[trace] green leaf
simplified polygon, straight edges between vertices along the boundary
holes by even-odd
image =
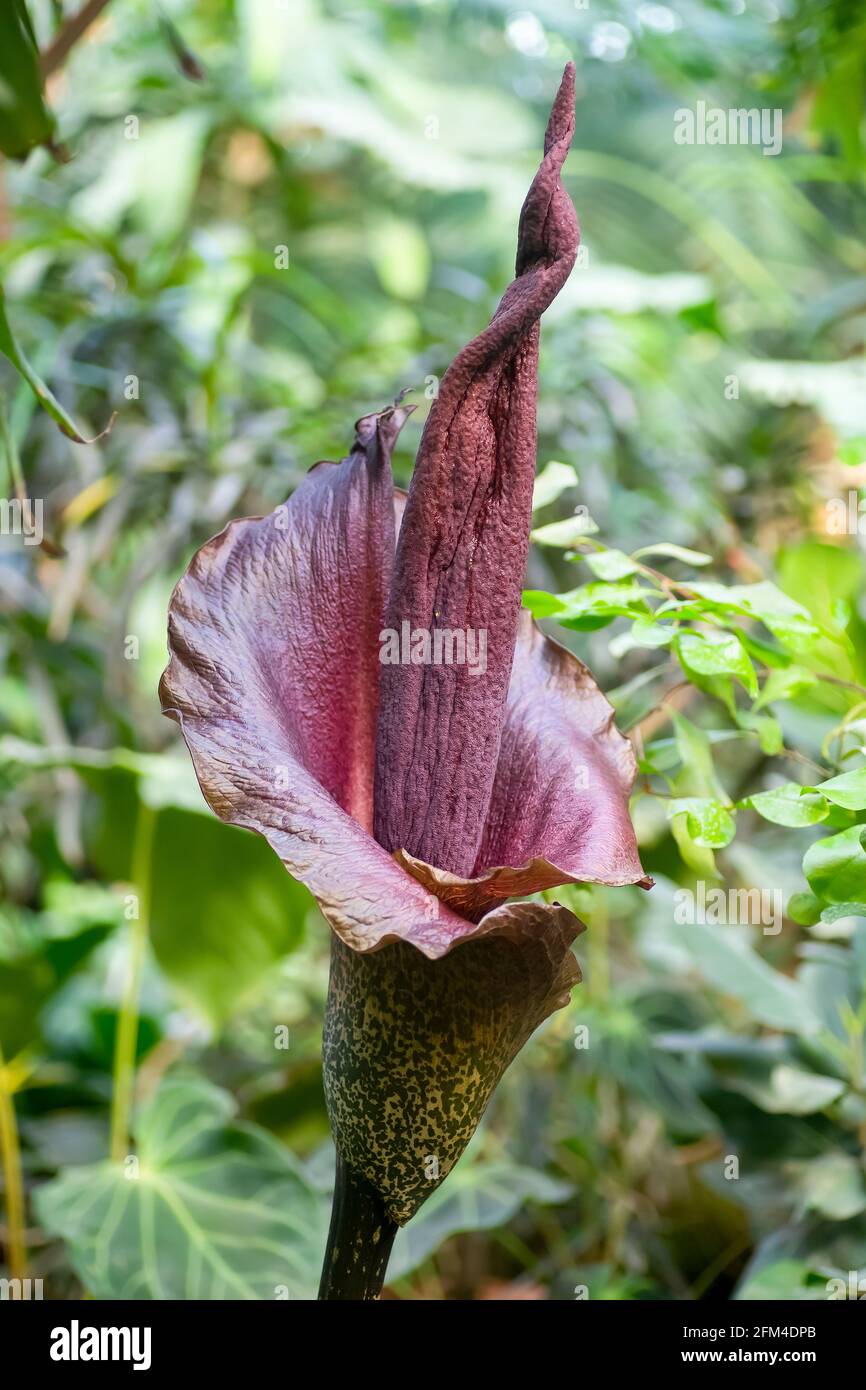
[[[861,129],[864,88],[864,70],[862,49],[859,43],[847,41],[841,35],[832,43],[828,65],[824,67],[811,95],[810,129],[822,138],[831,140],[839,149],[839,155],[852,170],[862,168],[863,144]]]
[[[820,636],[820,631],[808,611],[769,581],[761,581],[755,584],[729,586],[708,582],[690,583],[690,590],[706,603],[712,611],[722,614],[738,614],[759,620],[779,641],[794,651],[809,650]]]
[[[812,926],[822,919],[822,903],[811,892],[805,891],[791,895],[787,905],[787,916],[797,923],[804,926]]]
[[[225,824],[209,812],[187,762],[171,755],[147,756],[121,749],[106,751],[65,747],[43,749],[16,739],[0,739],[0,766],[8,777],[47,767],[72,767],[96,794],[88,834],[91,857],[107,878],[130,882],[133,874],[132,849],[142,802],[156,812],[153,842],[150,939],[159,964],[184,999],[218,1027],[261,983],[267,972],[300,943],[313,901],[307,890],[293,879],[264,840],[246,830]]]
[[[832,1220],[847,1220],[866,1210],[866,1185],[861,1164],[851,1156],[843,1153],[827,1153],[819,1156],[803,1165],[798,1185],[801,1195],[803,1212],[814,1211]]]
[[[556,615],[559,622],[565,626],[579,630],[590,630],[607,625],[617,616],[635,617],[647,615],[646,590],[642,585],[634,583],[605,583],[597,580],[562,595],[563,610]]]
[[[560,614],[566,610],[566,605],[560,597],[544,591],[534,590],[524,590],[522,594],[522,604],[535,618],[543,618]]]
[[[756,697],[758,693],[757,678],[750,659],[736,634],[730,632],[716,631],[699,632],[690,630],[681,632],[675,640],[674,645],[686,674],[704,676],[729,675],[740,682],[752,697]]]
[[[819,840],[809,847],[803,859],[803,871],[814,893],[829,903],[852,902],[866,902],[866,854],[863,843],[866,827],[855,825],[836,835]]]
[[[542,509],[556,500],[567,490],[578,485],[578,475],[573,466],[551,459],[536,476],[533,492],[532,503],[533,512]]]
[[[504,1226],[528,1201],[544,1204],[554,1204],[566,1201],[573,1193],[571,1186],[548,1176],[542,1172],[505,1161],[464,1161],[457,1165],[444,1184],[436,1190],[409,1224],[398,1233],[388,1271],[389,1282],[409,1274],[425,1261],[446,1239],[460,1232],[486,1230]]]
[[[772,671],[792,669],[796,670],[805,669],[794,667],[789,654],[770,637],[765,637],[753,628],[748,629],[738,629],[738,633],[747,651],[754,661],[766,666]]]
[[[734,1294],[736,1301],[822,1301],[827,1299],[826,1281],[812,1284],[813,1269],[805,1260],[785,1259],[765,1264],[752,1274],[747,1272]]]
[[[856,547],[845,547],[811,538],[780,551],[776,558],[780,582],[785,590],[806,607],[826,637],[810,655],[809,665],[821,673],[834,675],[840,678],[862,682],[862,659],[850,650],[845,631],[851,612],[858,604],[863,588],[864,565],[862,552]],[[859,618],[853,634],[859,640],[862,633],[862,625]]]
[[[10,962],[0,961],[0,1049],[7,1060],[36,1043],[41,1035],[39,1020],[40,1011],[51,998],[58,985],[57,977],[45,957],[38,952]]]
[[[113,415],[104,430],[93,439],[87,439],[79,432],[75,423],[35,371],[18,344],[7,318],[4,291],[0,285],[0,350],[12,363],[33,392],[39,403],[69,438],[78,443],[92,443],[103,437],[110,431],[115,418]]]
[[[815,789],[834,804],[848,810],[858,811],[866,809],[866,766],[840,775],[818,784]]]
[[[736,708],[734,712],[738,727],[756,735],[762,752],[771,757],[776,756],[783,751],[784,743],[783,730],[778,720],[772,715],[755,713],[754,710],[743,710]]]
[[[821,908],[820,917],[821,922],[833,923],[847,918],[858,917],[866,917],[866,903],[840,902]]]
[[[636,618],[629,631],[616,636],[609,642],[609,649],[612,655],[618,659],[629,651],[635,648],[656,648],[669,645],[677,633],[676,627],[655,622],[652,617]]]
[[[824,1076],[782,1063],[774,1068],[766,1082],[746,1077],[739,1077],[733,1084],[769,1114],[810,1115],[824,1110],[846,1091],[846,1083],[836,1078]]]
[[[793,699],[817,683],[817,677],[803,667],[791,666],[786,668],[774,669],[769,674],[754,707],[756,711],[776,701]]]
[[[707,985],[741,1002],[755,1021],[798,1035],[809,1035],[819,1030],[820,1021],[806,992],[799,982],[788,978],[768,965],[758,954],[738,927],[727,925],[701,925],[684,924],[676,926],[677,938],[700,970]]]
[[[682,813],[671,818],[671,829],[673,837],[683,861],[699,878],[712,879],[719,879],[721,876],[716,866],[715,857],[712,849],[698,844],[691,832],[688,814]]]
[[[168,1078],[136,1118],[136,1158],[65,1170],[35,1194],[39,1224],[66,1243],[71,1263],[88,1292],[98,1300],[191,1300],[314,1299],[327,1228],[327,1204],[286,1149],[263,1129],[233,1119],[234,1099],[200,1079]]]
[[[697,551],[668,542],[660,542],[655,544],[642,547],[632,553],[632,559],[637,560],[649,555],[660,555],[679,560],[693,566],[703,566],[712,563],[712,557],[702,552]]]
[[[736,832],[736,821],[722,801],[712,798],[676,798],[668,803],[668,818],[686,814],[688,835],[697,846],[704,848],[723,848],[731,842]]]
[[[682,795],[716,799],[724,804],[729,801],[716,776],[710,740],[706,731],[694,724],[676,710],[672,716],[676,746],[682,765],[673,790]]]
[[[291,878],[268,845],[252,833],[226,825],[213,816],[170,807],[158,813],[154,841],[151,916],[151,941],[159,964],[181,993],[218,1025],[228,1018],[245,996],[252,994],[275,964],[299,945],[312,900],[307,890]]]
[[[775,824],[791,827],[800,827],[817,823],[825,819],[829,813],[829,807],[824,798],[793,782],[789,782],[777,787],[745,798],[740,805],[754,809],[765,819]]]
[[[584,509],[568,518],[536,528],[531,532],[531,539],[541,546],[571,549],[588,536],[597,533],[599,528]]]
[[[637,567],[625,553],[616,549],[607,549],[602,551],[585,553],[582,557],[598,579],[609,582],[626,578],[637,571]]]
[[[22,159],[37,145],[49,143],[54,130],[54,119],[44,103],[37,45],[25,0],[5,0],[0,9],[0,152],[11,158]]]
[[[33,912],[0,904],[0,1049],[7,1060],[27,1048],[39,1045],[42,1041],[41,1012],[67,980],[83,965],[119,922],[122,911],[121,899],[106,891],[100,903],[92,902],[80,917],[63,917],[60,912]]]

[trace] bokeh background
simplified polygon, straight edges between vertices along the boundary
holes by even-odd
[[[571,594],[550,629],[591,664],[643,758],[633,811],[654,890],[563,890],[589,928],[576,944],[585,976],[569,1008],[550,1018],[505,1077],[471,1151],[395,1245],[388,1295],[404,1299],[825,1299],[831,1279],[866,1276],[866,858],[862,846],[866,655],[860,491],[866,480],[866,213],[862,151],[866,24],[854,5],[786,0],[657,3],[338,0],[113,0],[47,83],[66,164],[43,149],[0,166],[0,274],[17,343],[88,436],[119,412],[111,434],[93,445],[71,443],[3,357],[4,468],[18,456],[29,497],[44,501],[44,546],[0,536],[0,1112],[3,1275],[28,1270],[50,1298],[313,1297],[324,1243],[332,1162],[321,1085],[320,1036],[327,977],[327,926],[262,843],[210,816],[157,696],[169,593],[195,548],[233,517],[273,509],[316,459],[345,453],[355,418],[411,387],[419,409],[402,435],[395,469],[407,481],[434,378],[488,319],[512,272],[517,217],[564,61],[577,62],[577,132],[564,177],[582,222],[582,258],[543,326],[539,410],[539,531],[528,582],[535,594]],[[783,148],[675,143],[675,112],[698,104],[783,112]],[[677,922],[675,891],[696,882],[783,894],[782,929]],[[634,583],[662,584],[699,634],[689,649],[662,632]],[[29,7],[43,47],[75,5],[40,0]],[[602,556],[664,543],[649,575]],[[790,792],[851,773],[838,795]],[[726,587],[695,599],[688,578]],[[700,633],[728,633],[708,656]],[[757,605],[741,590],[768,581]]]

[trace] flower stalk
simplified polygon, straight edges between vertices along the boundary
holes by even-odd
[[[378,1299],[382,1290],[392,1247],[399,1226],[388,1215],[381,1197],[375,1188],[346,1164],[338,1153],[331,1220],[318,1297],[320,1301],[369,1301]]]

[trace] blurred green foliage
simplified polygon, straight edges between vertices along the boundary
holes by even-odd
[[[585,981],[507,1074],[472,1151],[394,1247],[392,1287],[400,1297],[827,1298],[830,1278],[866,1273],[866,614],[862,604],[866,456],[866,212],[862,147],[866,24],[854,6],[810,0],[626,3],[287,0],[113,1],[47,84],[48,124],[72,158],[61,166],[46,147],[0,169],[0,264],[7,322],[0,322],[6,498],[40,502],[42,533],[0,535],[0,1091],[15,1104],[34,1239],[28,1260],[52,1296],[310,1297],[316,1283],[331,1172],[318,1055],[328,959],[326,926],[262,843],[211,818],[156,696],[169,591],[195,548],[233,516],[272,509],[317,458],[345,452],[354,418],[413,386],[420,408],[403,433],[396,466],[405,481],[435,378],[488,317],[510,275],[517,213],[536,160],[549,99],[565,59],[578,63],[577,135],[564,175],[583,224],[582,258],[542,331],[537,513],[526,603],[593,667],[640,751],[634,814],[653,891],[558,890],[590,926],[579,942]],[[676,143],[675,113],[698,106],[783,112],[783,148]],[[131,1045],[141,1103],[133,1121],[137,1187],[107,1155],[119,1060]],[[29,9],[43,51],[73,6],[38,0]],[[142,956],[137,1029],[128,1037],[130,968]],[[77,445],[56,424],[95,436],[118,413],[109,436]]]

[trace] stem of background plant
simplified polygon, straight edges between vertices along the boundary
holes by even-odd
[[[86,0],[82,7],[65,21],[40,57],[40,70],[44,80],[63,63],[72,47],[107,6],[110,0]]]
[[[19,456],[15,441],[12,435],[7,412],[5,393],[0,388],[0,445],[6,460],[13,491],[16,497],[22,502],[26,501],[27,495]]]
[[[110,1142],[110,1155],[113,1161],[121,1162],[129,1151],[130,1121],[135,1077],[140,983],[149,936],[152,847],[156,812],[142,801],[139,807],[133,854],[133,880],[137,893],[136,913],[131,922],[130,951],[127,976],[118,1018],[114,1055]]]
[[[6,1223],[6,1262],[10,1278],[22,1280],[26,1274],[26,1251],[24,1233],[24,1202],[18,1130],[13,1098],[14,1088],[10,1080],[11,1076],[0,1048],[0,1164],[2,1168]]]

